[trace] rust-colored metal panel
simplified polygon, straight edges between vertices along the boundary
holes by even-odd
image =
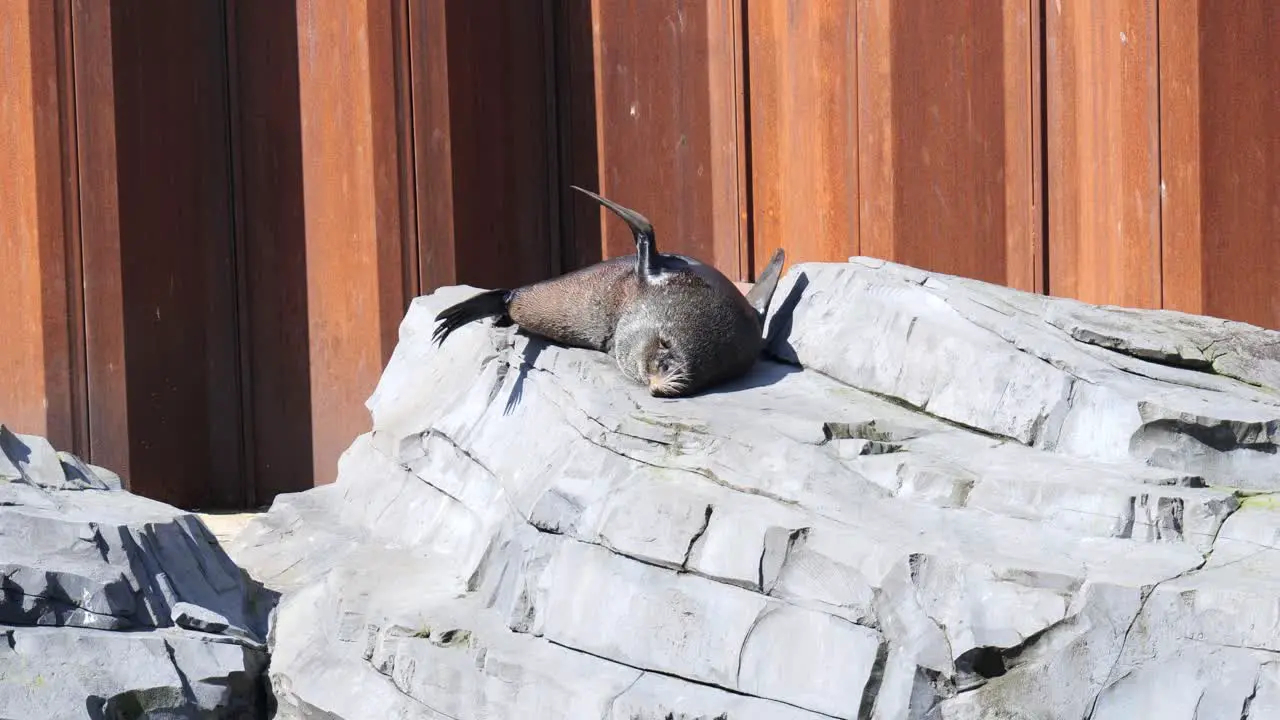
[[[858,0],[858,40],[860,253],[1030,290],[1037,288],[1039,210],[1034,185],[1032,78],[1036,61],[1033,55],[1032,3],[1028,0],[929,2],[922,0]]]
[[[418,233],[423,292],[456,282],[486,287],[513,287],[552,276],[560,270],[559,246],[553,228],[556,192],[553,112],[551,0],[511,3],[500,0],[475,0],[466,3],[441,0],[413,0],[410,4],[409,45],[412,58],[417,194],[420,209]]]
[[[79,256],[73,188],[66,180],[66,171],[74,161],[71,134],[68,4],[64,1],[25,0],[0,6],[0,45],[5,48],[7,64],[0,75],[0,155],[7,159],[7,168],[0,178],[0,266],[5,269],[0,288],[0,303],[7,309],[0,316],[0,333],[10,349],[0,355],[0,421],[21,432],[45,435],[58,447],[84,452],[87,421],[83,406],[83,385],[76,373],[82,364],[83,342],[80,333]]]
[[[755,268],[762,268],[777,247],[785,247],[788,264],[815,261],[842,261],[858,253],[858,169],[857,6],[843,0],[824,0],[803,4],[782,0],[749,2],[746,27],[748,40],[751,158],[752,242]]]
[[[1032,113],[1031,134],[1032,171],[1031,176],[1031,232],[1033,249],[1033,290],[1038,293],[1048,293],[1048,225],[1046,168],[1047,161],[1045,97],[1045,22],[1044,18],[1045,0],[1031,0],[1031,44],[1032,67],[1030,76]]]
[[[554,68],[557,120],[558,176],[554,183],[559,191],[558,225],[561,241],[561,271],[573,270],[599,262],[603,256],[599,208],[568,187],[572,184],[587,188],[598,188],[599,155],[597,146],[595,56],[591,0],[556,0],[553,5],[553,23],[555,62]]]
[[[405,304],[418,293],[421,285],[418,244],[416,238],[418,224],[415,192],[416,158],[413,149],[414,144],[412,66],[409,0],[393,0],[391,26],[393,41],[390,60],[393,74],[393,94],[395,106],[396,162],[398,174],[396,188],[399,198],[401,238],[400,242],[402,294]],[[394,350],[394,343],[385,350],[388,354]]]
[[[186,508],[242,508],[246,496],[244,488],[232,238],[224,6],[219,0],[181,3],[130,0],[110,3],[119,252],[119,265],[93,268],[93,273],[119,273],[123,312],[123,350],[128,381],[129,481],[132,491]],[[97,244],[100,228],[85,226],[85,244]],[[94,405],[104,399],[91,395]]]
[[[397,132],[395,72],[395,9],[391,3],[368,0],[297,0],[298,68],[306,241],[308,337],[310,348],[310,386],[315,483],[334,481],[338,457],[370,423],[364,403],[374,388],[395,340],[407,301],[404,294],[402,203],[409,201],[407,190],[401,187],[400,140]]]
[[[120,213],[117,174],[116,106],[112,38],[112,4],[98,0],[72,0],[77,151],[84,286],[84,329],[89,428],[89,458],[92,462],[112,469],[127,480],[132,476],[125,348],[124,300],[121,271]]]
[[[1161,306],[1159,166],[1159,128],[1156,0],[1080,0],[1046,4],[1046,82],[1049,212],[1049,293],[1088,301],[1136,307]]]
[[[1280,142],[1280,6],[1270,0],[1242,0],[1226,6],[1201,0],[1160,0],[1160,103],[1162,183],[1163,299],[1165,307],[1229,318],[1280,329]]]
[[[683,0],[592,0],[595,59],[595,101],[600,193],[647,215],[654,223],[661,250],[687,254],[712,263],[736,281],[746,278],[743,266],[738,136],[742,123],[738,113],[738,83],[729,81],[737,72],[737,54],[730,38],[736,26],[736,2],[717,0],[693,3]],[[634,241],[623,224],[601,212],[604,258],[634,253]]]
[[[294,1],[229,0],[228,10],[231,62],[233,157],[237,190],[239,309],[244,394],[244,431],[252,496],[246,500],[250,506],[268,505],[277,494],[304,490],[313,484],[309,325],[307,298],[307,263],[300,124],[296,7]]]
[[[414,133],[415,188],[418,226],[417,234],[420,292],[430,292],[439,287],[458,284],[458,277],[455,245],[452,144],[452,127],[449,104],[450,72],[448,37],[446,21],[446,3],[442,0],[410,0],[408,17]]]

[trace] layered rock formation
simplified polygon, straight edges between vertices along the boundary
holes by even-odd
[[[264,624],[274,596],[256,592],[195,516],[121,490],[118,476],[54,449],[44,438],[16,434],[0,425],[0,638],[0,717],[18,719],[53,718],[249,718],[266,716]]]
[[[746,379],[690,399],[658,400],[622,379],[607,357],[480,325],[462,328],[440,349],[429,342],[436,311],[476,291],[451,287],[415,301],[402,326],[400,342],[369,404],[373,427],[343,454],[337,484],[283,497],[233,542],[232,556],[283,597],[272,626],[270,679],[283,718],[931,718],[1260,718],[1280,715],[1280,457],[1280,334],[1204,317],[1092,307],[861,258],[847,264],[796,265],[780,285],[767,323],[772,354]]]

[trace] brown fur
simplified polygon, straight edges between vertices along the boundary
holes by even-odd
[[[634,300],[639,289],[634,270],[634,257],[625,257],[610,260],[551,279],[514,290],[507,309],[510,319],[524,329],[564,345],[608,352],[620,311]]]
[[[609,260],[548,280],[512,290],[489,290],[448,308],[437,316],[436,340],[441,343],[455,328],[485,317],[493,317],[498,325],[516,324],[526,331],[564,345],[610,353],[624,375],[641,384],[655,396],[680,397],[745,374],[755,362],[763,345],[762,313],[776,285],[784,257],[779,249],[747,297],[717,269],[684,256],[658,253],[654,243],[651,223],[640,214],[583,190],[628,222],[637,239],[637,254]]]

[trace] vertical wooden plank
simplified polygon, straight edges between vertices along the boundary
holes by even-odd
[[[7,63],[0,77],[0,156],[7,158],[8,168],[0,177],[0,267],[5,268],[0,297],[5,312],[0,315],[0,333],[10,350],[0,354],[0,420],[19,432],[46,435],[57,447],[84,451],[81,385],[75,373],[80,346],[76,318],[82,312],[77,301],[78,251],[73,220],[74,199],[69,197],[63,171],[74,149],[66,146],[71,109],[67,107],[65,25],[68,21],[65,2],[22,0],[0,6],[0,45]]]
[[[895,196],[897,166],[894,160],[895,129],[892,122],[894,97],[892,43],[894,32],[890,0],[857,0],[857,52],[858,132],[860,140],[858,150],[858,233],[868,235],[865,239],[860,238],[858,249],[860,254],[896,260],[895,241],[892,231],[897,203]]]
[[[682,0],[592,0],[600,193],[647,215],[655,225],[660,249],[683,253],[714,264],[733,279],[741,279],[737,150],[728,151],[734,134],[735,85],[726,79],[732,77],[735,58],[732,44],[722,37],[712,43],[711,36],[732,29],[732,9],[728,2],[689,3]],[[604,258],[634,253],[634,242],[623,224],[601,213]]]
[[[1003,118],[1004,167],[996,172],[1004,194],[1003,231],[1005,249],[1004,284],[1027,291],[1043,291],[1045,283],[1041,261],[1043,245],[1042,222],[1044,208],[1038,193],[1036,130],[1038,112],[1037,97],[1033,84],[1039,77],[1035,38],[1037,33],[1035,0],[1004,0],[1001,13],[1002,25],[999,64],[1002,72]]]
[[[392,34],[394,39],[391,60],[394,76],[395,127],[397,150],[397,191],[400,197],[401,227],[403,231],[401,249],[402,292],[406,302],[418,294],[421,283],[417,234],[417,202],[413,189],[416,182],[416,165],[413,134],[412,75],[409,0],[390,0],[392,5]]]
[[[737,238],[740,282],[756,281],[762,267],[754,261],[755,247],[753,232],[751,195],[752,191],[750,125],[748,89],[749,83],[749,60],[746,0],[732,0],[729,12],[732,25],[729,32],[732,39],[733,61],[734,105],[732,109],[735,116],[734,154],[737,179],[736,199],[737,225]]]
[[[1163,250],[1163,290],[1165,307],[1229,318],[1280,329],[1280,255],[1275,248],[1280,235],[1280,72],[1280,7],[1267,0],[1243,0],[1226,7],[1197,0],[1160,0],[1160,75]]]
[[[398,339],[398,328],[409,302],[406,280],[413,276],[401,266],[411,255],[403,247],[412,241],[412,228],[402,224],[412,216],[413,192],[403,184],[407,153],[411,152],[400,130],[408,125],[403,115],[409,108],[399,104],[402,94],[397,82],[407,79],[397,71],[398,13],[395,2],[384,0],[365,0],[366,29],[364,39],[367,43],[368,75],[366,79],[368,124],[371,167],[373,218],[375,222],[379,299],[376,306],[380,330],[381,360],[375,369],[374,382],[381,373],[381,366],[390,358]],[[360,405],[366,427],[368,421],[362,398]],[[353,437],[336,449],[340,455]],[[365,390],[364,399],[372,390],[372,385]]]
[[[254,0],[231,0],[228,11],[234,33],[235,109],[232,120],[237,139],[233,151],[237,181],[236,205],[240,222],[237,242],[242,288],[240,311],[246,389],[245,412],[249,469],[253,484],[251,505],[267,504],[278,494],[303,490],[312,485],[313,463],[306,244],[300,123],[296,6],[292,0],[265,3]]]
[[[745,87],[742,81],[745,69],[742,63],[741,6],[737,0],[707,0],[709,125],[710,165],[714,176],[711,184],[712,258],[732,280],[744,281],[752,279],[749,241],[745,219],[746,211],[745,144]]]
[[[552,225],[554,194],[547,184],[556,163],[553,128],[547,105],[553,90],[548,81],[550,0],[514,4],[491,0],[455,4],[440,0],[416,0],[410,4],[409,32],[413,71],[414,140],[419,217],[418,240],[423,292],[456,282],[488,287],[513,287],[552,276],[560,270],[560,251]]]
[[[1050,293],[1088,301],[1138,307],[1160,307],[1161,291],[1156,0],[1084,0],[1047,4],[1047,81]]]
[[[489,287],[512,287],[553,276],[559,269],[558,247],[552,235],[552,195],[547,185],[549,163],[554,162],[553,133],[545,106],[550,92],[545,71],[549,58],[543,0],[509,3],[502,0],[475,0],[467,3],[447,3],[449,98],[453,181],[455,253],[460,282]]]
[[[299,100],[306,239],[308,332],[315,483],[335,480],[337,458],[370,423],[364,403],[375,386],[396,335],[406,302],[403,289],[401,203],[407,201],[400,186],[393,63],[393,6],[376,0],[297,0]]]
[[[1033,115],[1031,77],[1033,71],[1031,5],[1027,0],[970,1],[941,4],[914,0],[858,0],[859,133],[863,139],[859,159],[861,253],[1030,290],[1036,286],[1036,208],[1033,203]]]
[[[557,134],[559,201],[562,271],[577,269],[599,262],[603,255],[600,210],[567,186],[574,185],[590,189],[599,187],[598,172],[599,166],[596,95],[596,56],[593,28],[593,0],[555,0],[553,17],[557,114]]]
[[[234,270],[224,5],[219,0],[178,4],[155,0],[111,3],[120,253],[118,271],[121,278],[125,361],[128,380],[130,487],[136,492],[183,507],[232,508],[244,506],[243,468]]]
[[[77,159],[84,272],[86,365],[91,461],[119,471],[132,491],[183,507],[242,508],[245,497],[240,421],[232,248],[224,10],[222,3],[92,2],[76,0],[73,9]]]
[[[787,0],[768,0],[748,3],[749,62],[754,266],[761,269],[776,248],[785,247],[789,263],[816,261],[842,261],[858,253],[858,144],[857,7],[841,0],[823,0],[802,6]]]
[[[1159,6],[1161,21],[1159,29],[1160,147],[1161,179],[1163,195],[1161,206],[1162,234],[1162,289],[1163,307],[1191,312],[1203,311],[1205,289],[1202,250],[1201,98],[1200,49],[1201,4],[1195,0],[1174,3],[1162,0]]]
[[[1046,169],[1047,165],[1045,94],[1045,12],[1046,0],[1029,0],[1031,21],[1031,58],[1032,68],[1029,82],[1031,86],[1031,192],[1031,233],[1033,249],[1033,290],[1038,293],[1048,293],[1048,222]]]
[[[449,52],[445,2],[437,0],[411,0],[409,7],[409,27],[414,136],[415,187],[418,223],[417,234],[420,292],[429,292],[437,288],[458,283],[453,206],[452,127],[449,108],[450,75]]]
[[[119,473],[127,482],[131,475],[129,393],[125,359],[124,298],[121,271],[120,213],[117,171],[116,112],[111,4],[94,0],[73,0],[72,24],[75,41],[73,57],[76,114],[84,288],[86,364],[89,429],[89,460]]]

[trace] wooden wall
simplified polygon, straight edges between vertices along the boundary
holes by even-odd
[[[73,320],[83,315],[79,292],[79,261],[69,255],[77,248],[76,184],[68,181],[75,158],[66,148],[74,136],[68,129],[72,121],[66,113],[69,71],[64,62],[69,39],[68,2],[11,2],[0,8],[0,42],[5,64],[0,80],[0,157],[5,158],[6,170],[0,174],[0,334],[6,349],[0,352],[0,421],[22,430],[46,434],[64,446],[86,442],[88,428],[84,418],[83,343]]]
[[[1161,205],[1162,306],[1235,319],[1280,329],[1280,5],[1270,0],[1238,0],[1227,7],[1204,0],[1162,0],[1160,7],[1159,52],[1161,114],[1159,124],[1163,193]]]
[[[654,219],[661,248],[706,258],[736,280],[749,280],[776,247],[786,247],[790,264],[863,254],[1086,301],[1197,311],[1280,329],[1280,10],[1270,0],[1240,0],[1227,7],[1204,0],[804,0],[190,0],[15,0],[0,6],[0,147],[12,170],[0,177],[0,336],[19,351],[0,354],[0,420],[119,470],[135,491],[186,507],[244,507],[334,478],[337,456],[369,422],[364,405],[395,343],[407,301],[445,284],[512,287],[633,250],[626,227],[567,186],[596,189]]]

